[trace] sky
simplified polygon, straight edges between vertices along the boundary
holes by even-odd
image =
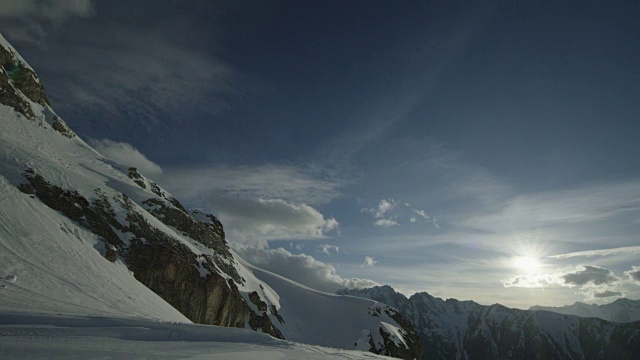
[[[523,308],[535,305],[566,305],[574,302],[607,303],[621,297],[640,299],[640,69],[640,3],[629,1],[454,2],[450,1],[150,1],[29,0],[0,2],[0,30],[37,72],[57,113],[85,140],[114,161],[136,166],[188,206],[218,215],[236,252],[253,264],[323,291],[386,284],[407,295],[424,291],[436,296]]]

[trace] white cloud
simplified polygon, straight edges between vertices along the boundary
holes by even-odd
[[[116,142],[108,139],[96,140],[94,139],[89,141],[90,145],[104,156],[109,159],[115,162],[128,167],[132,166],[137,168],[142,175],[151,176],[162,174],[162,168],[151,160],[130,144],[122,142]]]
[[[400,220],[406,220],[414,224],[420,219],[425,220],[433,225],[433,226],[438,227],[436,219],[431,219],[425,211],[413,208],[409,203],[402,203],[390,198],[386,199],[381,199],[376,207],[368,208],[362,208],[361,212],[373,213],[374,223],[375,226],[384,227],[400,226]]]
[[[328,244],[323,244],[318,247],[319,248],[319,252],[323,253],[327,255],[331,255],[332,252],[337,253],[339,253],[339,247],[334,245]]]
[[[393,219],[377,219],[374,223],[374,225],[384,227],[399,226],[399,223]]]
[[[229,239],[249,243],[260,244],[272,240],[304,240],[325,238],[339,233],[339,223],[335,218],[323,215],[314,205],[326,203],[340,196],[340,188],[347,183],[331,172],[311,166],[291,166],[267,164],[255,166],[232,166],[220,165],[165,169],[165,175],[160,183],[173,194],[193,206],[205,208],[210,212],[215,213],[225,225]]]
[[[341,277],[333,266],[322,262],[315,259],[311,256],[303,254],[295,255],[282,248],[272,249],[267,249],[249,246],[241,244],[232,244],[235,250],[243,259],[256,266],[265,270],[273,272],[311,288],[332,293],[343,288],[365,288],[375,286],[380,284],[368,279],[357,279],[359,278],[348,279]]]
[[[638,266],[632,266],[632,269],[624,272],[624,274],[628,276],[629,280],[636,283],[640,285],[640,267]]]
[[[288,240],[292,239],[299,240],[322,239],[339,232],[339,222],[333,218],[327,218],[314,208],[303,203],[297,204],[288,202],[282,199],[254,199],[229,196],[218,196],[210,199],[210,203],[207,207],[215,210],[215,214],[225,225],[227,236],[230,240],[246,243],[262,244],[270,240]]]
[[[362,263],[361,267],[371,267],[375,265],[375,264],[379,262],[373,259],[375,258],[370,256],[365,256],[365,258],[363,264]]]
[[[541,288],[553,285],[561,285],[560,278],[561,274],[528,274],[526,275],[519,275],[502,281],[503,287],[511,287],[534,288]]]

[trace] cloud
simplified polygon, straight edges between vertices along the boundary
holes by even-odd
[[[640,253],[640,246],[629,246],[627,247],[621,247],[605,249],[591,250],[554,255],[548,257],[550,258],[563,259],[575,257],[585,257],[606,256],[626,254]]]
[[[373,257],[367,256],[366,255],[363,264],[362,263],[361,267],[366,267],[364,266],[370,267],[374,266],[379,261],[375,261]]]
[[[555,275],[545,274],[531,274],[529,275],[522,275],[511,278],[503,281],[502,283],[504,287],[512,287],[535,288],[540,288],[548,286],[557,282]]]
[[[611,270],[597,266],[587,265],[581,265],[572,270],[562,272],[542,274],[529,274],[516,276],[502,281],[503,287],[541,288],[556,285],[568,287],[573,287],[578,286],[584,291],[588,291],[592,292],[604,289],[602,288],[611,285],[616,285],[620,280]]]
[[[604,298],[618,296],[622,296],[622,293],[623,292],[606,290],[607,291],[599,292],[595,292],[593,295],[593,297],[598,298]]]
[[[59,21],[67,19],[71,17],[90,17],[94,15],[96,9],[95,2],[91,0],[22,0],[18,1],[10,0],[4,0],[0,2],[0,18],[38,17],[54,21]]]
[[[374,223],[374,225],[383,227],[398,226],[399,226],[399,223],[396,221],[392,219],[377,219]]]
[[[624,272],[624,274],[628,276],[630,280],[639,284],[640,284],[640,267],[638,266],[632,266],[632,269]]]
[[[8,26],[2,28],[9,38],[13,40],[41,44],[43,39],[47,37],[48,33],[48,28],[52,26],[57,26],[73,18],[88,18],[94,16],[96,12],[96,6],[95,1],[89,0],[22,0],[18,1],[8,0],[0,0],[0,19],[4,19]]]
[[[267,164],[255,166],[234,166],[222,165],[170,168],[165,170],[165,175],[161,182],[164,188],[193,207],[201,207],[217,215],[225,225],[230,240],[258,244],[273,240],[304,240],[325,238],[339,233],[339,222],[331,216],[325,216],[316,208],[315,204],[324,204],[340,196],[340,189],[346,182],[330,172],[311,166],[291,166]]]
[[[577,271],[568,273],[562,276],[562,278],[565,284],[572,285],[582,286],[590,283],[596,285],[611,284],[620,280],[613,273],[611,270],[595,266],[583,265]]]
[[[323,253],[327,255],[331,255],[331,252],[338,253],[339,253],[339,247],[334,245],[327,244],[323,244],[318,247],[319,248],[319,252]]]
[[[319,211],[312,207],[303,203],[296,204],[288,202],[282,199],[254,199],[229,196],[219,196],[211,199],[208,208],[215,209],[216,216],[224,223],[227,236],[230,240],[247,243],[262,244],[270,240],[298,240],[321,239],[339,232],[339,224],[337,220],[323,216]]]
[[[308,204],[322,204],[327,203],[341,195],[340,189],[349,183],[329,170],[305,166],[268,164],[254,166],[205,165],[193,167],[179,167],[166,169],[167,176],[164,182],[165,187],[180,197],[191,198],[201,198],[217,194],[246,198],[283,199],[292,202],[300,202]]]
[[[90,145],[104,156],[109,159],[123,165],[136,167],[143,175],[152,176],[162,174],[162,168],[152,161],[130,144],[122,142],[117,142],[107,139],[98,140],[94,139],[89,140]]]
[[[376,207],[366,208],[362,208],[360,212],[367,212],[373,214],[375,226],[384,227],[400,226],[400,220],[407,220],[412,223],[418,221],[417,217],[430,223],[436,227],[438,227],[436,219],[432,219],[424,210],[419,210],[414,208],[408,203],[399,202],[391,198],[386,199],[381,199]]]
[[[103,117],[120,118],[126,113],[128,121],[137,120],[134,124],[128,123],[129,129],[133,126],[151,128],[158,125],[157,118],[162,114],[186,109],[197,104],[218,104],[218,110],[223,108],[220,95],[236,92],[231,85],[232,69],[214,57],[166,39],[157,31],[111,26],[104,29],[90,30],[110,33],[108,37],[89,34],[75,34],[64,42],[54,44],[61,49],[46,66],[51,67],[50,72],[58,74],[56,84],[61,90],[52,94],[67,112],[73,112],[79,116],[89,111],[101,113]],[[182,117],[173,116],[174,125],[180,127],[186,119]],[[80,56],[82,61],[76,59]]]
[[[346,287],[351,289],[355,288],[360,289],[378,285],[378,283],[368,279],[357,279],[359,278],[348,279],[341,277],[333,266],[317,260],[311,256],[303,254],[295,255],[282,248],[272,249],[268,249],[249,246],[241,244],[233,244],[235,251],[246,261],[262,269],[273,272],[304,285],[318,290],[333,293],[338,290]]]

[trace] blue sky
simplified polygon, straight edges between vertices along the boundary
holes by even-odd
[[[522,2],[498,1],[476,6],[457,2],[325,1],[98,2],[78,1],[0,1],[0,29],[38,72],[58,113],[86,140],[115,161],[133,163],[191,207],[202,208],[219,216],[236,251],[249,261],[322,290],[386,283],[407,294],[423,290],[435,295],[520,307],[569,304],[575,301],[608,302],[622,296],[640,299],[640,101],[640,26],[637,21],[640,6],[631,2]]]

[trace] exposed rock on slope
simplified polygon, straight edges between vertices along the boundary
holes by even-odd
[[[500,305],[484,306],[471,301],[443,300],[424,293],[417,293],[408,298],[386,286],[360,290],[343,290],[338,293],[369,298],[379,301],[389,301],[407,319],[412,322],[421,340],[424,359],[505,359],[509,358],[528,359],[635,359],[640,352],[640,321],[620,324],[592,318],[588,319],[542,311],[530,311],[506,308]]]

